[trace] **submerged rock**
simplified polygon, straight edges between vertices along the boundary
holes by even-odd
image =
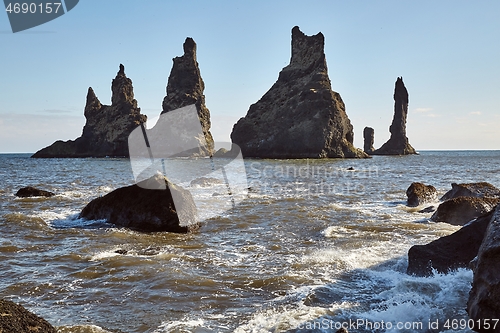
[[[500,189],[497,188],[489,183],[485,182],[479,182],[475,183],[461,183],[463,184],[452,183],[452,189],[447,192],[441,199],[443,201],[463,196],[466,197],[494,198],[500,198]]]
[[[51,197],[55,195],[53,192],[42,190],[29,186],[28,187],[24,187],[20,189],[16,192],[15,196],[24,198],[25,197]]]
[[[124,66],[120,64],[120,69],[112,83],[112,106],[102,105],[91,87],[88,90],[84,114],[86,119],[86,123],[83,129],[82,136],[73,141],[57,141],[51,145],[36,152],[32,157],[37,158],[60,158],[83,157],[129,157],[128,144],[128,137],[134,128],[146,121],[146,116],[141,114],[134,96],[132,82],[125,74],[124,70]]]
[[[350,158],[368,157],[368,155],[353,146],[353,127],[345,111],[345,107],[340,95],[332,90],[328,75],[324,49],[324,37],[322,33],[307,37],[297,26],[292,29],[292,52],[290,64],[282,69],[276,82],[262,97],[259,101],[250,106],[246,116],[242,118],[234,125],[231,135],[232,141],[240,147],[244,157],[275,158]]]
[[[205,88],[204,82],[201,76],[200,71],[196,57],[196,42],[191,38],[186,38],[183,46],[184,50],[183,56],[174,58],[172,67],[168,81],[166,90],[167,94],[162,103],[163,110],[161,114],[195,104],[204,135],[205,143],[200,143],[199,148],[196,154],[200,156],[208,156],[213,154],[214,150],[214,141],[210,129],[211,124],[209,111],[205,104],[204,88]],[[183,136],[179,135],[178,140]]]
[[[80,218],[95,220],[105,219],[107,222],[132,229],[145,232],[162,231],[184,233],[196,230],[200,226],[197,220],[197,210],[193,199],[189,191],[171,183],[163,176],[158,175],[133,185],[117,189],[101,197],[92,200],[80,213]]]
[[[403,82],[402,77],[398,77],[395,85],[394,98],[395,102],[394,111],[394,115],[392,123],[389,129],[391,136],[389,140],[381,147],[370,154],[374,155],[399,155],[418,154],[410,144],[406,134],[406,126],[408,109],[409,97],[408,92]]]
[[[493,211],[470,222],[457,231],[447,236],[442,237],[426,245],[416,245],[411,247],[408,253],[408,264],[407,273],[419,276],[428,276],[432,275],[432,269],[434,269],[439,273],[445,273],[460,268],[467,268],[477,254],[482,242],[487,228],[493,215]]]
[[[484,325],[477,325],[474,329],[480,332],[500,332],[500,325],[496,325],[494,330],[492,319],[498,319],[500,312],[500,215],[500,205],[490,214],[492,216],[483,241],[477,255],[477,259],[473,265],[473,269],[474,273],[472,285],[467,305],[467,311],[470,317],[475,323],[479,322],[484,324],[487,321],[491,323],[491,329],[484,329]]]
[[[431,216],[430,220],[437,222],[445,222],[454,225],[463,225],[475,218],[492,210],[499,203],[500,199],[472,197],[457,197],[444,202],[439,205],[435,213]]]
[[[56,329],[44,319],[28,311],[22,306],[7,300],[0,300],[0,332],[5,333],[57,333]]]
[[[410,207],[416,207],[428,203],[434,202],[438,200],[437,191],[435,187],[431,185],[426,185],[422,183],[417,182],[413,182],[406,191],[407,198],[407,205]]]
[[[370,127],[365,127],[363,132],[364,140],[364,152],[368,154],[370,154],[374,152],[375,150],[374,145],[374,129]]]

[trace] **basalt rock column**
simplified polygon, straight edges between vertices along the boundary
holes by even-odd
[[[295,26],[292,30],[292,52],[290,64],[282,69],[276,82],[264,95],[259,101],[250,106],[246,116],[238,121],[234,126],[231,135],[232,141],[240,147],[244,157],[273,158],[310,158],[347,157],[354,158],[369,156],[353,146],[353,128],[345,111],[345,107],[340,95],[332,90],[327,70],[327,66],[324,51],[324,37],[322,33],[311,36],[307,36]]]
[[[418,154],[410,144],[406,134],[406,127],[409,99],[408,92],[403,82],[402,77],[398,77],[395,86],[394,97],[395,103],[393,120],[389,129],[391,136],[389,140],[380,148],[371,153],[374,155],[399,155]]]
[[[210,113],[205,104],[205,97],[203,93],[205,86],[200,71],[196,57],[196,44],[194,40],[188,37],[183,44],[184,52],[183,56],[174,58],[173,65],[168,81],[166,90],[167,94],[163,101],[163,109],[162,114],[173,110],[195,104],[201,124],[206,144],[200,144],[198,155],[212,155],[214,152],[214,143],[210,128],[211,124],[210,119]]]
[[[371,154],[375,150],[373,145],[374,143],[374,129],[370,127],[365,127],[363,132],[364,140],[364,152],[368,154]]]

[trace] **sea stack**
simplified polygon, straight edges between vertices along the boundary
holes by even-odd
[[[200,120],[203,133],[206,141],[206,145],[202,145],[199,155],[211,156],[214,152],[214,143],[210,128],[211,124],[210,119],[210,113],[205,104],[204,88],[205,88],[204,82],[201,76],[200,71],[196,57],[196,50],[197,46],[194,40],[188,37],[183,44],[184,52],[183,56],[173,58],[173,64],[168,81],[166,91],[167,94],[163,101],[162,108],[163,110],[161,114],[194,104],[197,110],[198,116]]]
[[[391,136],[389,140],[380,148],[371,153],[373,155],[399,155],[418,154],[410,144],[406,134],[406,125],[409,100],[409,95],[403,81],[402,77],[398,77],[395,84],[394,99],[395,103],[394,110],[394,115],[392,123],[389,129]]]
[[[282,69],[276,82],[264,95],[259,101],[250,106],[246,116],[242,118],[234,125],[231,135],[232,142],[239,146],[244,157],[269,158],[358,158],[369,157],[363,151],[353,146],[353,127],[345,111],[345,107],[340,95],[332,90],[324,52],[324,37],[322,33],[307,37],[297,26],[292,29],[291,57],[290,64]]]
[[[37,158],[60,158],[83,157],[129,157],[128,144],[128,137],[132,130],[147,120],[146,116],[141,114],[134,96],[132,82],[125,74],[124,67],[121,63],[116,78],[112,81],[112,105],[102,105],[91,87],[88,90],[84,114],[86,119],[86,123],[83,129],[82,136],[74,140],[64,141],[57,141],[50,146],[42,149],[35,153],[32,157]]]
[[[373,145],[374,143],[374,129],[370,127],[365,127],[363,132],[364,140],[364,152],[368,154],[371,154],[375,150]]]

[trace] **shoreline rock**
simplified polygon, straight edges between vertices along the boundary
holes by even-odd
[[[14,196],[23,198],[30,197],[51,197],[55,195],[56,194],[52,192],[39,189],[29,186],[19,189]]]
[[[261,158],[364,158],[370,157],[361,150],[354,147],[353,142],[354,135],[351,123],[345,111],[345,106],[339,94],[332,90],[327,68],[324,50],[324,37],[322,33],[307,37],[297,26],[292,29],[291,57],[290,64],[283,68],[273,86],[254,104],[250,106],[246,116],[242,118],[234,125],[231,135],[232,142],[239,146],[244,157]]]
[[[80,137],[74,140],[64,141],[58,140],[51,145],[40,150],[31,156],[33,158],[74,158],[97,157],[129,157],[128,144],[128,137],[132,130],[146,121],[146,116],[141,114],[134,96],[132,82],[125,74],[124,67],[121,63],[119,70],[115,78],[112,82],[112,106],[102,105],[91,87],[88,90],[84,114],[86,119],[86,123]]]
[[[440,204],[437,209],[431,217],[430,220],[436,222],[443,222],[455,225],[463,225],[475,218],[491,211],[499,203],[500,199],[475,197],[460,196],[446,201]]]
[[[389,140],[378,149],[372,152],[371,155],[401,155],[418,154],[410,144],[406,134],[406,128],[409,98],[408,92],[403,82],[402,77],[398,77],[395,84],[394,97],[395,104],[394,107],[394,114],[392,123],[389,129],[391,136]]]
[[[44,319],[27,310],[22,306],[11,301],[0,299],[0,332],[9,333],[56,333],[57,331],[51,324]]]
[[[148,232],[155,232],[162,231],[180,233],[186,233],[199,229],[200,225],[197,221],[197,210],[190,192],[178,186],[171,183],[162,175],[157,175],[136,184],[116,189],[102,197],[96,198],[84,207],[79,217],[91,220],[99,220],[104,219],[109,223],[139,231]]]
[[[463,184],[452,183],[452,189],[442,196],[441,200],[444,201],[455,198],[460,197],[469,197],[492,198],[500,198],[500,189],[497,188],[489,183],[485,182],[478,182],[476,183],[461,183]]]
[[[424,204],[435,202],[438,200],[437,191],[435,187],[431,185],[426,185],[422,183],[417,182],[413,182],[406,191],[407,198],[407,205],[410,207],[417,207]]]
[[[457,231],[447,236],[442,237],[425,245],[415,245],[410,248],[408,252],[408,261],[407,274],[421,276],[431,276],[433,268],[439,273],[447,273],[455,269],[469,267],[469,264],[476,256],[483,240],[487,228],[493,215],[493,211],[481,216],[470,222]]]

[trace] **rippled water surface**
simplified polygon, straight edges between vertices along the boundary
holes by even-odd
[[[442,195],[451,187],[449,183],[486,181],[500,188],[500,151],[457,151],[452,152],[422,152],[420,156],[390,157],[377,156],[367,160],[245,160],[249,191],[245,199],[234,208],[205,221],[200,231],[192,234],[142,233],[114,227],[102,221],[85,221],[77,218],[79,212],[92,199],[134,182],[129,161],[124,159],[30,159],[28,155],[0,154],[0,296],[17,302],[45,318],[63,333],[114,332],[330,332],[341,323],[358,320],[373,324],[389,322],[395,326],[380,328],[378,332],[428,332],[447,331],[443,324],[448,320],[466,318],[465,307],[472,277],[469,269],[427,278],[406,276],[407,252],[413,244],[424,244],[458,229],[453,225],[428,222],[429,215],[405,207],[406,188],[415,180],[434,185]],[[224,197],[208,195],[218,189],[189,187],[201,205],[201,215],[220,204]],[[14,195],[19,188],[30,185],[55,192],[56,197],[17,199]],[[167,166],[190,173],[196,171],[196,161],[169,160]],[[421,323],[422,327],[395,328],[398,323]],[[429,322],[437,321],[442,325],[439,330],[429,330]],[[376,331],[371,327],[359,326],[354,332]]]

